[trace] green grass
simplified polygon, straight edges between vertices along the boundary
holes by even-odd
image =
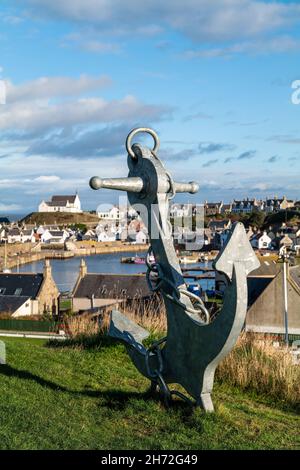
[[[241,392],[224,384],[216,384],[213,397],[216,408],[215,414],[206,415],[200,410],[192,411],[190,407],[178,401],[171,409],[166,410],[157,398],[151,398],[147,393],[149,382],[140,376],[128,359],[124,347],[104,339],[89,342],[85,349],[70,347],[48,347],[44,341],[6,338],[0,338],[6,342],[8,364],[0,367],[0,449],[7,449],[201,449],[300,449],[300,418],[294,409],[271,403],[268,397],[258,396],[250,392]]]
[[[72,302],[71,299],[61,299],[60,302],[60,309],[67,310],[71,310],[72,306]]]

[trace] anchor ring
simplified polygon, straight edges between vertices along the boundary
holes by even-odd
[[[144,132],[149,134],[153,137],[154,141],[154,147],[152,151],[154,154],[158,149],[160,144],[158,136],[155,131],[149,128],[145,128],[141,127],[140,128],[136,128],[131,131],[128,135],[126,141],[126,149],[128,154],[136,161],[137,157],[133,151],[132,149],[131,142],[133,137],[138,133]]]

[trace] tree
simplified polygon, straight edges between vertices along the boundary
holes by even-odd
[[[258,211],[256,211],[251,213],[245,222],[245,225],[250,226],[255,226],[259,228],[260,228],[264,225],[265,217],[266,219],[266,215],[264,212]]]

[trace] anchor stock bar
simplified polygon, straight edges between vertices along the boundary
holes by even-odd
[[[175,182],[174,185],[175,191],[178,193],[183,193],[187,192],[191,194],[194,194],[198,192],[199,188],[199,187],[198,183],[194,182],[184,183],[179,183]]]
[[[116,178],[100,178],[95,176],[90,179],[90,187],[95,190],[102,189],[100,188],[107,189],[119,190],[129,192],[139,193],[145,189],[146,185],[142,178],[138,177]],[[187,192],[191,194],[195,193],[199,190],[199,186],[196,182],[182,183],[178,183],[176,182],[172,184],[176,193],[182,193]],[[166,182],[166,187],[165,189],[167,193],[171,190],[171,186],[169,182]]]
[[[143,182],[142,178],[138,177],[118,178],[108,178],[102,179],[96,176],[90,179],[90,187],[95,190],[102,189],[100,188],[107,189],[120,190],[122,191],[139,193],[143,190],[144,186],[144,182]]]

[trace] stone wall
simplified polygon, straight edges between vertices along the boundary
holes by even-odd
[[[54,315],[58,313],[58,301],[60,293],[52,276],[50,261],[45,259],[44,275],[44,279],[39,293],[37,297],[39,304],[39,314],[41,315],[46,312]]]

